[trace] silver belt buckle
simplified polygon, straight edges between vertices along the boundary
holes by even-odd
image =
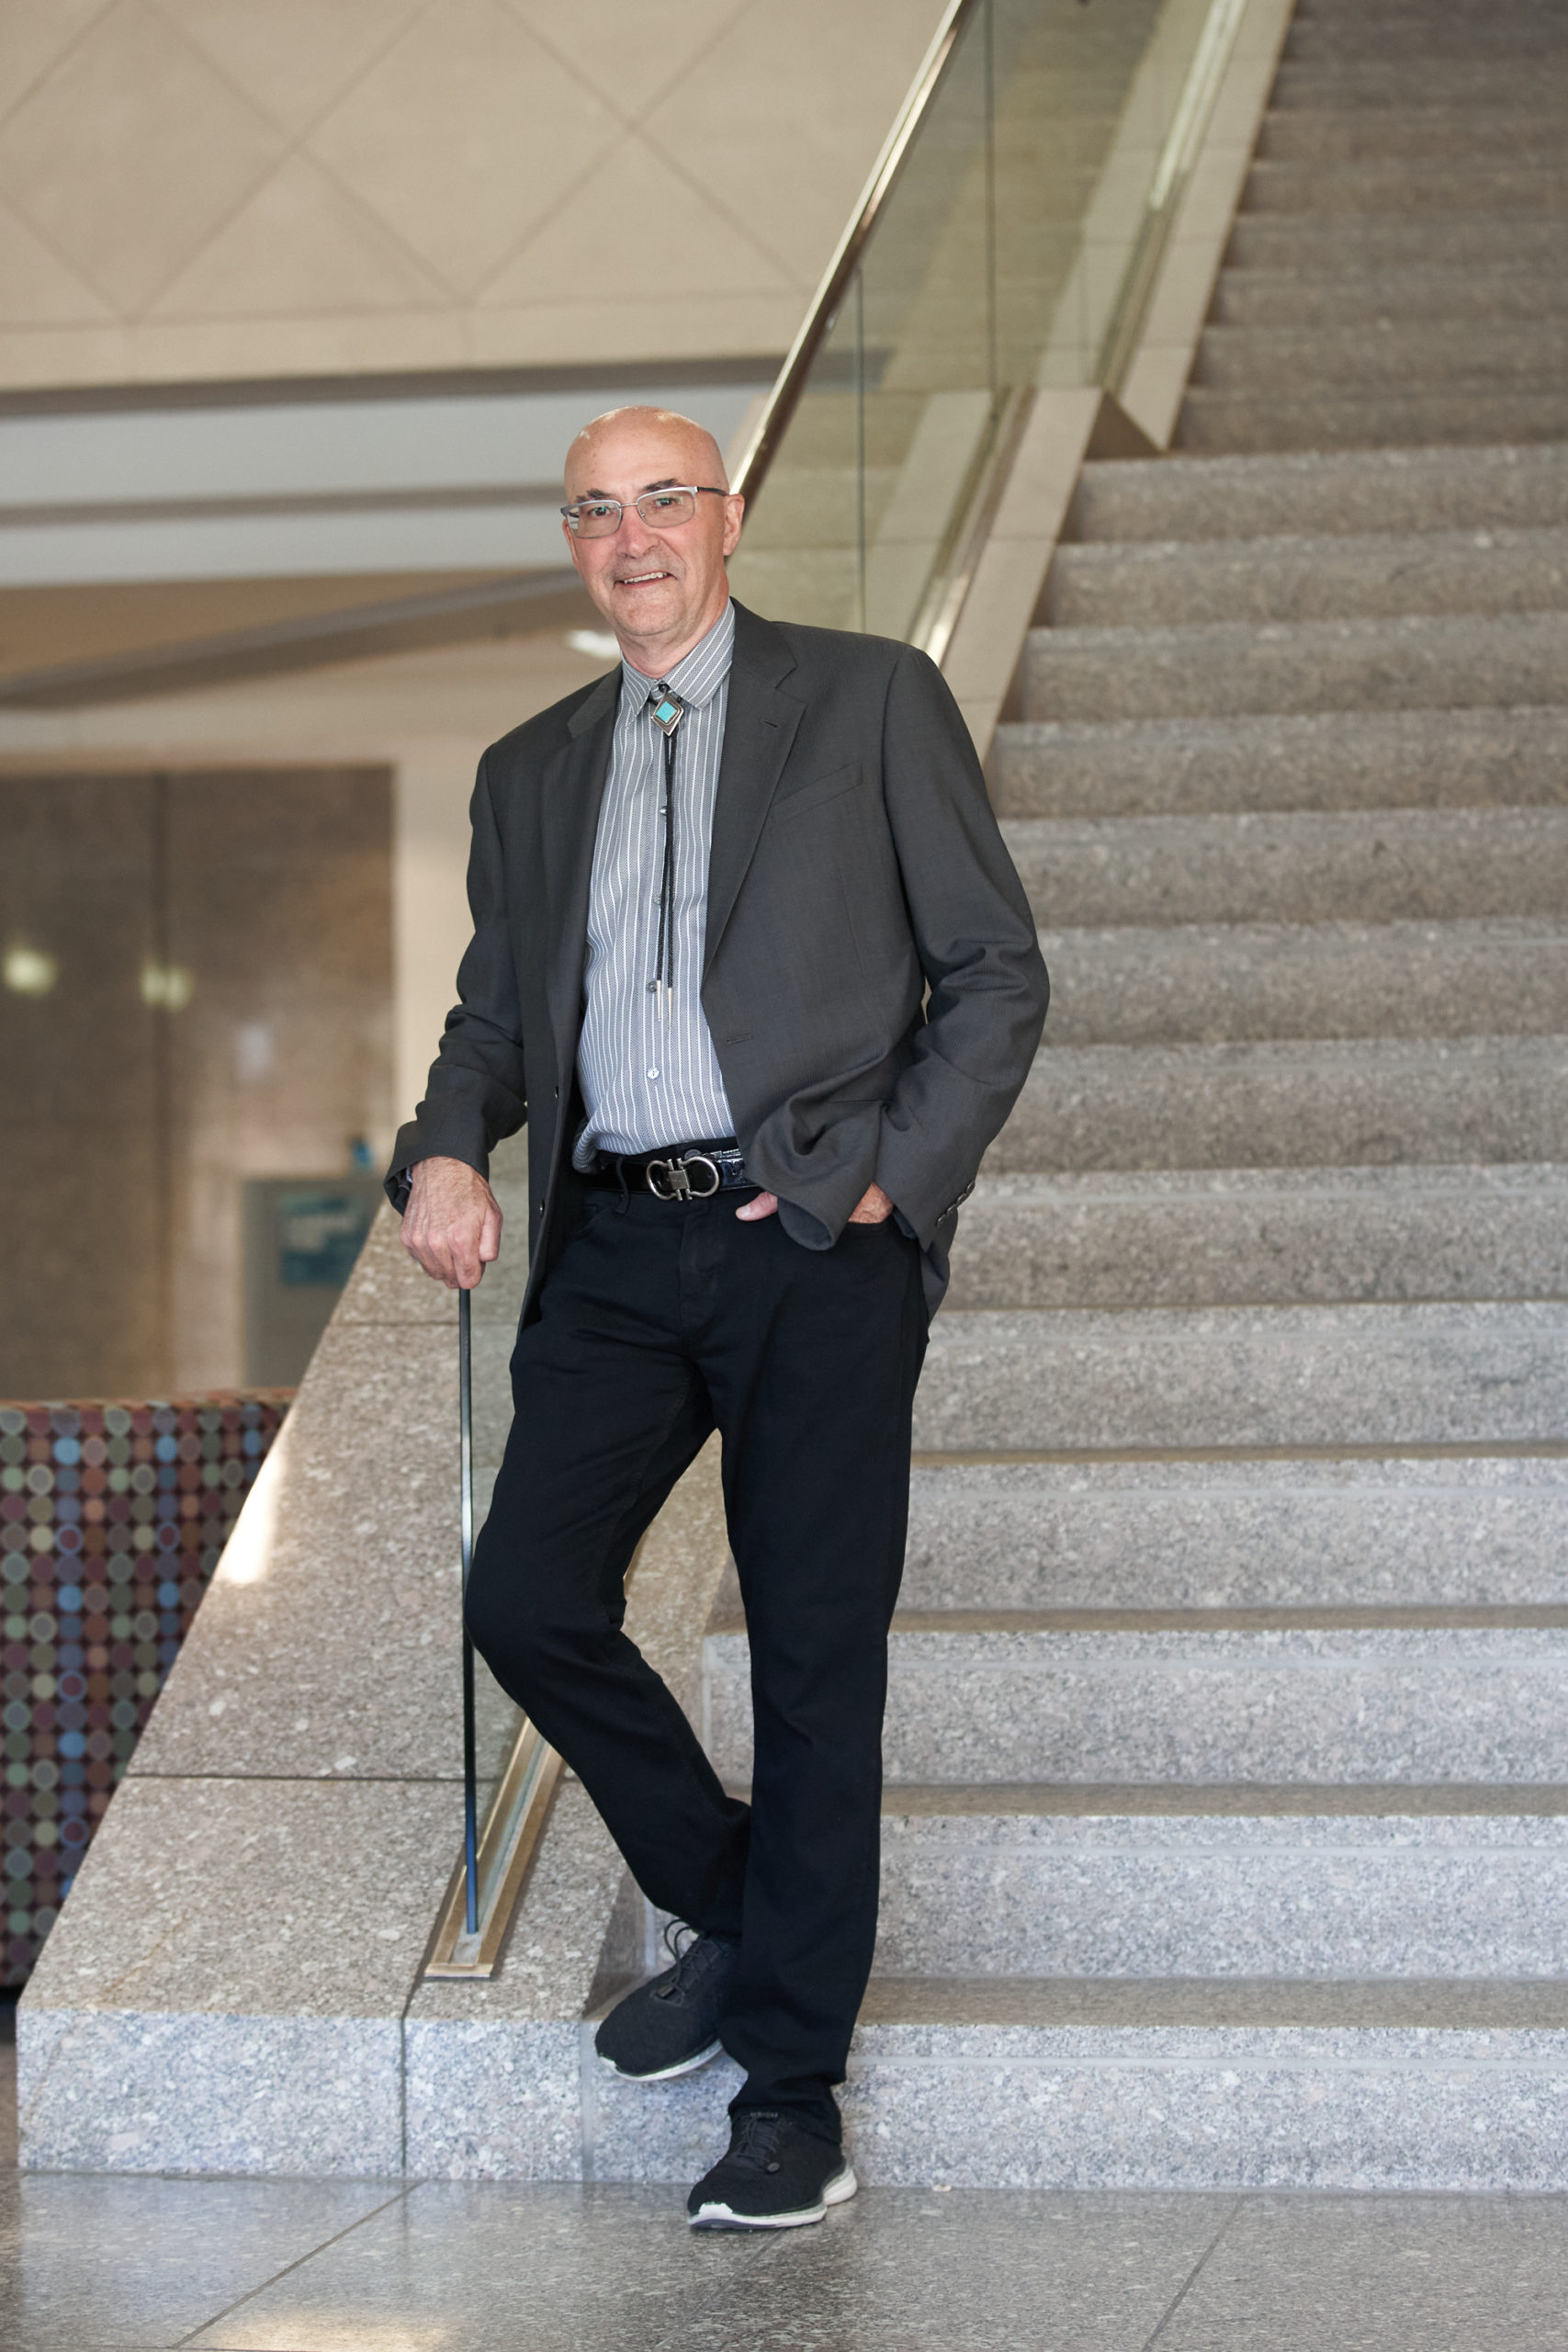
[[[660,1200],[682,1202],[711,1197],[721,1188],[721,1174],[716,1162],[706,1154],[694,1153],[679,1158],[649,1161],[645,1168],[645,1180],[649,1190]],[[705,1169],[712,1181],[704,1187],[694,1186],[690,1170]],[[661,1189],[660,1179],[668,1180],[669,1190]]]

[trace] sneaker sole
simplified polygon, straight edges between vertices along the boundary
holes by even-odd
[[[741,2231],[793,2228],[820,2222],[828,2207],[846,2202],[857,2193],[858,2182],[852,2165],[847,2164],[824,2188],[820,2202],[787,2214],[762,2216],[743,2214],[721,2203],[705,2203],[688,2220],[691,2228],[716,2231]]]
[[[636,2082],[647,2083],[671,2080],[699,2069],[722,2053],[723,2044],[716,2038],[705,2049],[669,2066],[644,2074],[633,2074],[619,2066],[613,2059],[599,2053],[602,2064],[622,2079]]]

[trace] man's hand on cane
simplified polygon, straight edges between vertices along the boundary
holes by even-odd
[[[412,1171],[411,1194],[400,1229],[401,1243],[426,1273],[450,1289],[473,1290],[481,1280],[484,1267],[499,1256],[503,1213],[485,1180],[468,1164],[448,1157],[434,1157],[417,1163]]]

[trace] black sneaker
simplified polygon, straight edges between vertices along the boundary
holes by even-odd
[[[734,1941],[694,1933],[690,1928],[666,1928],[666,1946],[674,1953],[674,1965],[625,1996],[601,2023],[595,2036],[596,2052],[623,2076],[638,2081],[668,2080],[701,2067],[721,2052],[716,2025],[739,1946]]]
[[[828,2206],[845,2201],[856,2193],[858,2180],[840,2146],[819,2137],[776,2111],[744,2109],[734,2120],[729,2151],[691,2191],[687,2205],[691,2227],[706,2230],[789,2229],[822,2221]]]

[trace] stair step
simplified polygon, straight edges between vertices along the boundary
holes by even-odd
[[[869,2185],[1112,2189],[1550,2190],[1568,2187],[1568,1991],[1559,1980],[1023,1979],[874,1976],[867,1989],[840,2098],[856,2172]],[[710,2158],[740,2074],[724,2061],[658,2091],[594,2073],[595,2165],[600,2178],[690,2180]]]
[[[1540,1037],[1444,1040],[1292,1041],[1219,1046],[1048,1047],[1039,1054],[1012,1116],[986,1158],[988,1173],[1117,1169],[1366,1166],[1405,1161],[1489,1164],[1568,1160],[1568,1039]]]
[[[1292,1170],[1164,1170],[982,1177],[961,1216],[946,1309],[1139,1307],[1568,1297],[1568,1168],[1395,1168]]]
[[[1460,162],[1503,160],[1560,168],[1562,151],[1562,116],[1548,110],[1530,112],[1517,107],[1438,107],[1390,113],[1367,110],[1315,111],[1301,108],[1269,109],[1261,125],[1256,153],[1267,164],[1391,163],[1394,159]]]
[[[1536,1443],[1568,1436],[1568,1306],[1554,1301],[1343,1304],[1190,1309],[944,1312],[935,1320],[915,1406],[914,1443],[918,1449],[1086,1450],[1216,1447]]]
[[[1320,540],[1326,536],[1568,528],[1568,443],[1171,458],[1091,464],[1084,468],[1072,514],[1077,542],[1254,542],[1281,536]]]
[[[1041,944],[1054,984],[1050,1018],[1053,1047],[1227,1043],[1298,1038],[1427,1038],[1449,1036],[1551,1035],[1568,1044],[1568,922],[1496,921],[1425,923],[1179,924],[1041,932]]]
[[[1223,326],[1343,329],[1355,321],[1461,320],[1511,333],[1514,323],[1562,318],[1568,310],[1568,280],[1561,270],[1548,272],[1538,267],[1477,271],[1429,264],[1345,272],[1230,267],[1223,271],[1216,286],[1210,319]]]
[[[1260,399],[1293,392],[1304,403],[1319,390],[1337,399],[1362,391],[1396,394],[1407,385],[1420,386],[1425,396],[1476,391],[1505,396],[1551,390],[1568,358],[1568,321],[1548,318],[1512,323],[1501,337],[1479,336],[1471,321],[1419,320],[1322,327],[1303,333],[1280,328],[1210,326],[1202,334],[1190,390]]]
[[[1053,628],[1191,626],[1223,621],[1267,622],[1450,614],[1529,613],[1568,608],[1568,526],[1396,534],[1081,545],[1059,547],[1051,568],[1044,616]]]
[[[1080,925],[1347,922],[1365,923],[1559,916],[1568,906],[1568,808],[1489,808],[1210,813],[1196,815],[1003,820],[1004,837],[1039,921]]]
[[[1560,209],[1568,198],[1568,182],[1559,153],[1545,163],[1525,155],[1493,157],[1441,156],[1430,159],[1404,152],[1393,156],[1259,159],[1251,165],[1243,193],[1242,208],[1247,213],[1304,214],[1325,219],[1347,215],[1370,216],[1392,213],[1468,214],[1519,211],[1542,214]]]
[[[1499,618],[1447,616],[1253,626],[1235,622],[1157,629],[1032,630],[1027,639],[1023,673],[1024,714],[1028,718],[1100,722],[1122,718],[1308,713],[1317,711],[1568,704],[1568,614],[1540,613]]]
[[[1415,266],[1507,272],[1528,269],[1550,273],[1561,267],[1562,217],[1551,212],[1533,218],[1517,214],[1450,215],[1437,220],[1419,215],[1385,214],[1351,219],[1304,215],[1242,213],[1235,220],[1226,249],[1227,266],[1324,272],[1353,277],[1358,272]]]
[[[1555,1453],[1152,1455],[1112,1459],[921,1460],[914,1469],[902,1601],[913,1611],[984,1605],[1000,1608],[1329,1606],[1365,1603],[1568,1603],[1568,1445]]]
[[[1012,722],[998,728],[991,757],[994,803],[1003,817],[1060,820],[1084,814],[1103,818],[1228,811],[1388,810],[1402,807],[1487,808],[1568,804],[1568,709],[1545,707],[1501,711],[1427,710],[1082,723]]]
[[[1325,66],[1343,72],[1382,65],[1402,74],[1404,88],[1416,88],[1436,71],[1451,68],[1506,72],[1527,85],[1538,69],[1560,66],[1566,27],[1561,16],[1524,10],[1491,17],[1479,10],[1467,16],[1435,14],[1413,4],[1396,14],[1339,17],[1327,20],[1298,16],[1290,26],[1282,55],[1285,65]]]
[[[1472,105],[1491,111],[1525,99],[1531,113],[1568,98],[1568,73],[1560,41],[1554,50],[1522,60],[1461,54],[1422,56],[1411,43],[1398,60],[1285,57],[1277,75],[1269,101],[1272,109],[1298,108],[1322,112],[1358,109],[1393,114],[1431,107]]]
[[[1200,455],[1369,449],[1401,445],[1415,447],[1450,440],[1457,445],[1477,442],[1501,432],[1517,441],[1560,442],[1568,427],[1568,391],[1423,393],[1269,402],[1199,390],[1187,393],[1178,424],[1178,444],[1184,452]]]
[[[1568,1613],[1558,1610],[1554,1623],[1205,1623],[1200,1611],[1181,1625],[1145,1625],[1105,1611],[1105,1623],[932,1631],[894,1627],[889,1642],[889,1688],[884,1753],[887,1779],[929,1781],[1297,1781],[1558,1783],[1568,1776]],[[705,1744],[722,1777],[749,1778],[752,1737],[750,1653],[743,1631],[709,1634],[705,1657]]]
[[[1070,547],[1177,542],[1253,549],[1278,537],[1322,546],[1330,538],[1438,537],[1447,533],[1513,532],[1523,536],[1568,528],[1568,444],[1546,443],[1174,458],[1086,465],[1074,502]]]
[[[1553,1977],[1562,1969],[1562,1921],[1568,1905],[1568,1790],[1331,1788],[991,1786],[886,1788],[876,1973],[886,1976],[1122,1979]]]

